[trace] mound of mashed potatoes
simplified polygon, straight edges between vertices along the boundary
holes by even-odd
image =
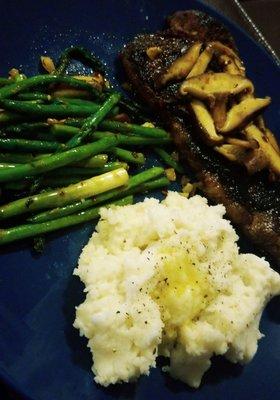
[[[251,254],[240,254],[236,241],[238,237],[229,221],[223,218],[225,211],[223,205],[209,206],[206,199],[200,196],[195,196],[189,199],[171,191],[163,202],[151,198],[137,204],[120,207],[102,208],[101,218],[89,242],[84,248],[74,273],[79,276],[85,286],[86,300],[76,308],[76,319],[73,325],[86,337],[93,357],[93,370],[96,382],[105,386],[119,382],[134,380],[142,374],[148,375],[151,367],[155,367],[157,355],[163,355],[170,358],[169,372],[172,376],[195,388],[199,386],[203,375],[210,366],[212,355],[223,355],[232,362],[248,363],[256,353],[258,340],[263,336],[258,329],[261,314],[267,302],[271,297],[280,293],[280,277],[264,259]]]

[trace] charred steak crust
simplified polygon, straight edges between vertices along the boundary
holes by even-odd
[[[157,84],[160,74],[189,47],[196,41],[218,40],[236,50],[236,48],[232,37],[225,27],[212,18],[198,11],[180,11],[168,18],[168,29],[154,34],[139,35],[134,40],[126,46],[121,55],[123,65],[129,80],[144,103],[149,105],[171,133],[182,160],[190,166],[203,185],[203,191],[208,198],[215,203],[222,203],[225,207],[229,218],[256,244],[268,254],[273,257],[274,264],[279,266],[280,252],[280,182],[268,182],[265,171],[250,177],[244,168],[228,162],[218,154],[200,141],[196,131],[197,127],[193,124],[186,107],[181,104],[177,96],[178,84],[172,83],[160,89]],[[154,60],[148,59],[146,51],[148,47],[160,47],[162,51]],[[211,67],[215,70],[215,64]]]
[[[193,40],[198,40],[203,42],[208,41],[213,41],[218,40],[228,46],[236,50],[236,47],[233,38],[225,26],[220,23],[210,16],[202,12],[195,10],[187,10],[185,11],[179,11],[175,13],[171,16],[167,18],[167,22],[169,27],[173,34],[177,35],[181,35],[184,37],[188,37]]]

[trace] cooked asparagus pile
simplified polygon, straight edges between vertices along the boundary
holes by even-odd
[[[65,49],[56,67],[49,57],[41,57],[43,66],[49,74],[35,76],[28,78],[14,69],[10,73],[10,78],[0,78],[0,186],[1,190],[0,207],[0,244],[4,244],[17,240],[42,234],[98,218],[100,206],[132,204],[134,193],[144,193],[166,187],[169,183],[163,167],[145,168],[147,155],[153,151],[162,159],[163,163],[180,173],[184,170],[163,146],[171,147],[171,139],[166,131],[151,124],[141,124],[147,120],[141,107],[110,88],[104,77],[104,68],[101,62],[87,50],[79,47]],[[73,76],[64,74],[72,59],[76,59],[93,69],[93,73],[86,76]],[[134,169],[134,174],[128,175],[128,168]]]

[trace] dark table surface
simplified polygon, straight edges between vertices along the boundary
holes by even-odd
[[[280,14],[280,0],[246,0],[241,2],[247,12],[252,19],[261,30],[264,35],[279,57],[280,54],[280,30],[279,26]]]
[[[280,55],[280,38],[279,31],[280,9],[280,0],[241,0],[240,3],[241,7],[245,10],[249,17],[259,30],[261,34],[275,53],[276,57]],[[234,0],[205,0],[205,3],[212,5],[225,15],[233,20],[256,39],[262,43],[262,39],[250,22],[246,18]],[[0,383],[0,400],[20,400],[20,398],[12,391]]]

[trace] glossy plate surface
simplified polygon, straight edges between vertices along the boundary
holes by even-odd
[[[215,359],[211,370],[207,373],[199,390],[192,390],[182,383],[176,382],[161,372],[160,368],[152,370],[149,377],[143,377],[135,384],[120,385],[104,389],[95,385],[91,371],[91,358],[85,342],[72,327],[74,316],[74,307],[82,301],[82,284],[71,275],[82,248],[86,243],[94,227],[90,224],[49,235],[45,253],[37,258],[23,242],[0,250],[0,377],[20,392],[23,397],[35,400],[168,399],[191,399],[195,400],[210,399],[220,400],[240,399],[279,399],[280,387],[280,302],[277,298],[267,307],[262,320],[261,329],[265,336],[260,342],[259,350],[252,363],[244,367],[233,365],[220,359]],[[218,18],[228,26],[236,40],[240,53],[246,64],[249,77],[254,81],[259,96],[270,95],[274,101],[266,114],[268,124],[275,133],[279,122],[279,70],[269,55],[242,31],[220,15],[197,1],[130,0],[76,1],[6,1],[1,10],[0,72],[3,77],[11,67],[21,67],[28,76],[37,73],[39,56],[45,53],[56,58],[65,47],[75,44],[80,44],[93,50],[107,63],[110,79],[116,79],[116,57],[122,46],[138,32],[148,31],[152,32],[162,27],[166,16],[174,11],[187,8],[195,8],[208,12]]]

